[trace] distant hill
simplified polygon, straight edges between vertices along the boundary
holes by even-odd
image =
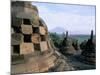
[[[65,29],[60,27],[56,27],[56,28],[49,30],[49,32],[55,32],[59,34],[63,34],[61,33],[65,32],[67,31]]]
[[[55,33],[55,32],[59,34],[62,34],[64,31],[64,33],[68,30],[68,34],[71,35],[90,35],[91,33],[91,31],[85,32],[87,31],[75,30],[70,30],[66,29],[62,27],[56,27],[53,29],[49,30],[49,32]],[[94,30],[94,34],[95,36],[95,32]]]

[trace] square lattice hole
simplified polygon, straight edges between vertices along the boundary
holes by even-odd
[[[12,26],[13,29],[15,33],[21,33],[21,27]]]
[[[23,24],[30,25],[31,25],[31,21],[28,19],[23,19]]]
[[[31,35],[27,34],[24,34],[24,42],[31,42]]]
[[[33,27],[33,33],[39,33],[39,27]]]
[[[42,26],[44,25],[42,23],[39,19],[39,25]]]
[[[41,44],[34,44],[34,50],[40,51],[41,50],[40,45]]]
[[[20,46],[18,45],[13,45],[13,53],[18,54],[20,53]]]
[[[41,35],[41,41],[46,41],[46,39],[45,35]]]

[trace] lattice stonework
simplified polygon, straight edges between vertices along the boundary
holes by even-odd
[[[39,25],[33,25],[33,24],[30,19],[15,18],[15,21],[14,22],[18,22],[16,23],[21,24],[17,26],[16,24],[15,26],[13,22],[12,28],[13,31],[11,36],[12,36],[11,44],[12,46],[12,51],[13,53],[11,54],[28,54],[32,53],[36,51],[41,51],[42,52],[48,50],[48,46],[47,42],[46,37],[47,36],[45,27],[42,25],[43,26]],[[19,22],[21,23],[18,23]]]
[[[32,25],[21,25],[22,33],[25,34],[32,34]]]
[[[30,54],[28,53],[34,52],[34,50],[33,43],[21,43],[20,46],[20,54]]]

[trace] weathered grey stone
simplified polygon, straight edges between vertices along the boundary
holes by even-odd
[[[10,36],[12,37],[11,41],[11,45],[19,45],[23,40],[23,35],[19,33],[14,33]]]
[[[27,34],[32,34],[33,33],[32,26],[33,25],[21,25],[22,33]]]
[[[33,34],[31,38],[32,42],[35,43],[39,43],[40,42],[40,38],[39,34]]]
[[[20,46],[20,54],[29,54],[33,52],[34,52],[34,48],[33,43],[21,43]]]

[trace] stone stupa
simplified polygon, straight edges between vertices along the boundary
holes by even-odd
[[[68,54],[69,55],[70,54],[71,55],[75,53],[76,53],[76,51],[73,45],[72,39],[68,36],[68,31],[66,31],[66,33],[61,45],[62,45],[61,48],[61,52],[67,55]]]
[[[82,50],[81,57],[84,62],[90,64],[95,65],[96,63],[96,42],[95,44],[96,41],[93,37],[93,30],[91,30],[91,34],[89,39],[88,40],[88,41],[83,42],[81,45]]]
[[[50,39],[47,27],[44,21],[39,17],[39,13],[37,7],[32,5],[30,2],[20,1],[12,1],[11,4],[11,63],[11,72],[12,74],[27,73],[33,73],[46,72],[61,71],[74,70],[72,66],[68,64],[60,53],[56,51],[53,44]]]

